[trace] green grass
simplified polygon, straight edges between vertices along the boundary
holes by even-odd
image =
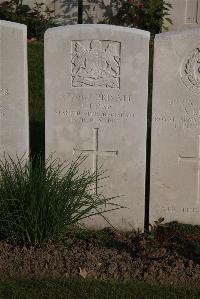
[[[196,290],[181,288],[175,288],[171,286],[152,286],[141,282],[119,283],[100,282],[93,280],[86,280],[75,278],[61,279],[11,279],[7,280],[5,279],[0,281],[0,299],[6,298],[7,299],[11,298],[28,299],[56,299],[97,299],[163,299],[167,298],[172,299],[189,299],[196,299],[200,298],[200,290]]]
[[[114,198],[105,198],[99,189],[98,194],[91,192],[96,181],[105,179],[104,172],[100,171],[93,173],[86,169],[80,170],[86,159],[84,156],[80,156],[70,163],[62,162],[51,157],[44,162],[39,159],[37,164],[33,165],[32,160],[25,162],[22,158],[16,162],[11,159],[6,157],[5,161],[0,161],[0,175],[1,179],[0,190],[0,233],[5,239],[10,241],[12,244],[33,245],[48,241],[58,241],[60,236],[64,236],[69,226],[76,224],[81,220],[94,215],[98,215],[108,211],[120,208],[119,206],[109,202]]]

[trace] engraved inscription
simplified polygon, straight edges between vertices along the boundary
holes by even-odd
[[[58,116],[67,118],[70,122],[79,123],[95,123],[98,127],[98,124],[103,123],[111,124],[122,121],[125,122],[134,119],[136,115],[132,111],[132,105],[135,100],[131,95],[124,95],[116,94],[118,95],[101,94],[103,93],[95,94],[80,95],[78,94],[68,93],[61,95],[62,99],[68,98],[67,105],[65,100],[65,106],[57,107],[56,112]]]
[[[179,155],[178,160],[178,162],[182,162],[181,161],[185,162],[194,163],[198,165],[197,180],[197,197],[196,204],[200,204],[200,135],[198,135],[198,155],[197,157],[193,156],[184,157],[184,156]]]
[[[113,41],[108,41],[92,40],[88,41],[86,40],[84,41],[72,41],[72,61],[71,59],[72,66],[72,70],[71,74],[72,80],[72,87],[76,87],[111,88],[120,88],[120,50],[121,46],[119,42]]]
[[[97,196],[98,192],[98,156],[112,156],[117,157],[118,153],[118,151],[110,150],[99,151],[99,128],[94,128],[93,131],[93,148],[91,149],[78,149],[74,148],[73,150],[73,154],[78,153],[84,153],[91,154],[92,152],[93,160],[93,171],[96,175],[96,179],[94,188],[94,192]]]
[[[5,105],[0,104],[0,115],[3,116],[4,116],[7,111],[7,107],[3,106]]]
[[[198,46],[192,51],[190,55],[189,55],[183,60],[181,68],[181,77],[182,81],[187,88],[192,92],[199,94],[200,94],[200,46]]]
[[[162,124],[162,125],[174,127],[176,129],[200,129],[200,105],[199,100],[198,98],[190,99],[191,98],[185,99],[182,98],[178,99],[170,99],[167,104],[165,110],[162,114],[154,112],[153,117],[153,121],[159,125]]]
[[[9,94],[8,91],[8,89],[2,88],[0,88],[0,96],[5,96]]]
[[[162,213],[185,213],[183,214],[190,213],[200,213],[200,208],[194,207],[182,207],[170,206],[168,207],[162,207],[161,209]]]
[[[0,98],[5,97],[3,96],[8,96],[9,94],[9,93],[8,89],[4,88],[0,88]],[[0,115],[3,116],[4,116],[7,110],[7,108],[4,104],[0,103]]]

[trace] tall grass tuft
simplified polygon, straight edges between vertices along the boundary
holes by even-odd
[[[80,167],[87,157],[80,156],[70,163],[66,162],[62,163],[57,159],[47,159],[44,164],[39,158],[35,166],[32,161],[25,161],[21,159],[14,160],[10,157],[0,161],[0,236],[13,244],[30,245],[34,245],[58,240],[63,237],[70,225],[76,224],[81,220],[96,214],[102,215],[106,211],[121,208],[117,205],[110,202],[115,197],[105,198],[101,192],[95,194],[92,190],[96,180],[101,180],[105,178],[103,170],[98,173],[91,173],[87,169],[80,171]]]

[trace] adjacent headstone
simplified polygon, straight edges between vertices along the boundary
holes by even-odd
[[[172,24],[166,23],[167,26],[170,31],[175,30],[191,28],[199,27],[200,25],[200,0],[169,0],[166,2],[168,2],[172,5],[172,9],[170,10],[170,14],[169,18],[172,20]]]
[[[155,41],[154,68],[153,99],[152,133],[151,186],[150,211],[150,222],[152,222],[160,217],[164,217],[166,222],[175,220],[183,223],[200,224],[200,45],[199,41],[200,35],[200,29],[193,29],[185,31],[170,33],[165,33],[157,35]]]
[[[17,156],[20,158],[23,154],[29,155],[29,138],[28,105],[28,85],[27,62],[27,30],[25,25],[3,21],[0,21],[0,158],[3,158],[4,152],[9,154],[13,157]]]
[[[45,70],[46,110],[46,157],[53,153],[59,158],[70,160],[82,153],[88,155],[87,165],[94,173],[101,164],[110,176],[103,191],[106,196],[125,195],[119,199],[113,201],[128,208],[110,212],[105,215],[114,226],[125,229],[138,228],[143,228],[144,212],[145,166],[146,124],[146,118],[148,91],[148,69],[149,33],[140,30],[114,26],[100,25],[77,25],[50,29],[45,33]],[[100,217],[94,217],[86,225],[97,227],[109,226],[107,222]],[[94,191],[98,192],[98,186],[94,186]]]

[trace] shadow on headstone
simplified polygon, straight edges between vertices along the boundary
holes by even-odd
[[[59,24],[66,25],[72,25],[77,23],[78,15],[78,0],[50,0],[50,3],[49,3],[51,10],[52,8],[55,12],[55,16],[56,20]]]
[[[111,18],[115,15],[118,9],[121,4],[121,1],[117,0],[81,0],[83,1],[75,0],[46,0],[46,5],[51,9],[55,11],[55,19],[59,24],[64,25],[70,25],[80,23],[82,23],[78,21],[81,9],[82,11],[82,22],[88,24],[108,23]]]
[[[84,1],[83,10],[83,23],[108,23],[111,18],[115,15],[120,5],[121,1],[111,0],[100,0],[102,1],[94,0],[86,0]]]

